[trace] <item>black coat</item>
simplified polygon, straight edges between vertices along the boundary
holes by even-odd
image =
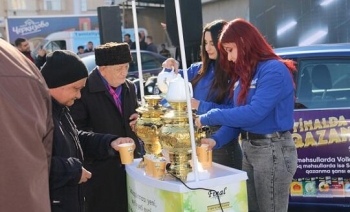
[[[52,102],[52,109],[54,125],[53,148],[50,172],[50,197],[52,212],[84,212],[84,197],[82,189],[82,184],[78,184],[80,180],[82,172],[82,166],[84,155],[88,157],[100,159],[111,157],[117,153],[110,147],[110,142],[117,138],[116,136],[79,131],[77,130],[69,113],[69,109],[53,99]]]
[[[106,133],[115,134],[121,137],[129,137],[133,138],[136,144],[135,157],[141,157],[141,148],[135,133],[131,130],[129,117],[136,112],[138,106],[134,84],[127,80],[122,86],[122,108],[123,114],[121,114],[117,108],[113,99],[102,80],[97,67],[89,76],[85,87],[81,92],[82,94],[81,99],[77,100],[71,109],[73,118],[78,128],[79,129],[102,133]],[[127,211],[126,175],[124,166],[120,162],[119,156],[106,160],[94,160],[87,157],[85,166],[91,170],[96,177],[87,182],[86,187],[87,212],[106,212]]]

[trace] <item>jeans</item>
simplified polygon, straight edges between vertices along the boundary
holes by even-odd
[[[297,153],[295,145],[290,133],[288,132],[283,134],[280,138],[245,140],[242,141],[243,159],[242,169],[247,172],[248,178],[247,182],[248,200],[249,212],[288,212],[289,190],[293,176],[297,168]]]
[[[214,162],[233,168],[241,170],[242,168],[242,151],[239,143],[237,139],[236,139],[218,149],[213,150],[213,162]]]

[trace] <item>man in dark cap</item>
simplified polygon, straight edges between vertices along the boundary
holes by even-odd
[[[126,78],[128,73],[129,63],[132,59],[128,43],[108,43],[95,48],[96,67],[89,76],[85,87],[82,91],[82,96],[71,109],[73,118],[78,128],[83,130],[104,133],[108,133],[130,137],[137,141],[138,139],[133,131],[133,127],[138,116],[135,109],[138,107],[135,85]],[[128,211],[127,203],[126,174],[124,166],[121,164],[119,156],[105,160],[87,160],[86,167],[96,175],[86,185],[86,190],[87,212],[105,212]],[[135,158],[141,157],[141,146],[139,142],[136,142]]]
[[[59,50],[47,55],[47,61],[41,71],[49,88],[49,91],[52,97],[52,109],[54,126],[53,149],[49,183],[50,187],[50,196],[52,212],[84,212],[84,194],[82,188],[82,184],[91,178],[91,173],[83,167],[83,163],[84,157],[97,159],[101,160],[110,157],[119,157],[116,151],[118,150],[118,144],[122,143],[135,142],[130,138],[124,138],[106,134],[100,134],[89,132],[78,131],[71,117],[67,106],[72,106],[75,100],[81,97],[80,91],[85,85],[88,74],[87,68],[75,53],[65,50]]]

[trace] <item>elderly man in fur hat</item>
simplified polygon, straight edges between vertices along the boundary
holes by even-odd
[[[47,61],[43,67],[41,72],[49,88],[49,91],[52,97],[52,113],[54,125],[53,148],[50,173],[49,181],[51,206],[52,212],[84,212],[84,193],[81,185],[94,176],[94,172],[88,169],[83,166],[84,157],[98,160],[102,160],[109,157],[114,157],[118,156],[117,152],[119,143],[134,143],[133,139],[126,137],[124,138],[112,135],[78,131],[75,125],[67,107],[73,105],[75,100],[81,97],[80,91],[85,85],[88,75],[87,68],[76,54],[65,50],[61,51],[55,51],[47,56]]]
[[[128,72],[129,64],[132,60],[131,54],[127,43],[106,43],[95,48],[95,57],[97,66],[89,76],[86,83],[86,87],[82,89],[82,96],[71,109],[73,118],[78,128],[84,130],[102,133],[109,133],[134,138],[136,145],[135,158],[140,157],[142,148],[133,130],[133,127],[138,116],[136,112],[138,105],[135,86],[132,82],[126,79]],[[104,160],[87,159],[86,167],[94,173],[95,177],[88,181],[86,185],[86,190],[87,212],[105,212],[128,211],[127,203],[126,174],[124,166],[121,163],[119,157],[115,157]]]

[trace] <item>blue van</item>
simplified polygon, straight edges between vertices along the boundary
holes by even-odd
[[[291,186],[290,205],[290,209],[297,208],[309,208],[309,211],[338,211],[343,210],[350,211],[350,44],[326,44],[310,46],[279,48],[274,51],[283,58],[294,60],[297,64],[298,71],[295,76],[296,88],[296,101],[295,105],[293,137],[298,150],[298,168]]]

